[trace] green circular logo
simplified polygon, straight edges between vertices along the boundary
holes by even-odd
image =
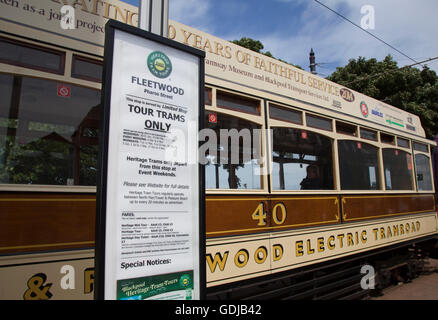
[[[188,275],[186,274],[182,276],[181,277],[179,281],[180,285],[183,287],[187,287],[191,285],[191,277]]]
[[[155,76],[159,78],[165,78],[169,76],[171,74],[172,70],[172,65],[170,59],[163,53],[159,51],[154,51],[148,56],[147,63],[149,71]]]

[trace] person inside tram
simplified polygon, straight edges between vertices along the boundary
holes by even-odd
[[[318,167],[314,165],[309,165],[306,169],[307,175],[300,183],[302,191],[303,190],[314,190],[321,189],[321,181],[318,174]]]

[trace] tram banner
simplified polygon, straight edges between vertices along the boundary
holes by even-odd
[[[204,52],[116,21],[109,21],[106,27],[105,62],[102,104],[104,109],[100,147],[100,174],[98,184],[96,234],[96,299],[156,299],[181,300],[202,299],[205,285],[205,260],[203,255],[205,248],[204,199],[203,172],[198,160],[198,133],[201,128],[204,75]]]

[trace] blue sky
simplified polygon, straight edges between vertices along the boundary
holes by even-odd
[[[276,57],[301,66],[308,71],[308,55],[311,47],[316,52],[316,62],[322,64],[317,67],[318,74],[324,77],[332,73],[337,67],[346,65],[349,59],[361,56],[381,60],[390,53],[400,66],[408,65],[414,62],[349,23],[313,0],[169,0],[169,18],[227,40],[239,39],[244,36],[259,40],[265,45],[265,51],[269,51]],[[375,26],[367,30],[395,47],[414,60],[419,61],[438,56],[438,17],[438,0],[318,0],[360,26],[366,13],[361,13],[362,6],[369,5],[374,9]],[[428,66],[438,72],[438,60],[428,62]],[[138,5],[139,0],[123,0],[128,3]]]

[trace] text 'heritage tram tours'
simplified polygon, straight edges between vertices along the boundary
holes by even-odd
[[[360,266],[367,264],[379,270],[390,264],[409,264],[409,253],[420,248],[426,251],[434,248],[438,229],[432,158],[437,143],[426,138],[419,117],[287,64],[174,21],[169,21],[168,39],[205,51],[204,128],[200,134],[200,152],[205,171],[206,273],[207,299],[216,299],[312,297],[335,292],[338,284],[344,294],[362,295]],[[0,167],[0,299],[93,299],[96,214],[96,190],[101,112],[101,95],[105,25],[109,18],[134,26],[138,24],[137,8],[116,0],[55,1],[0,0]],[[156,56],[149,66],[145,56],[144,70],[151,73],[148,79],[134,73],[124,80],[167,103],[130,96],[123,107],[142,122],[145,131],[154,131],[152,136],[124,130],[122,140],[129,144],[153,143],[160,150],[170,145],[177,135],[177,124],[188,122],[186,107],[174,102],[189,92],[189,88],[170,85],[167,77],[171,71],[163,56]],[[156,180],[160,176],[172,178],[177,170],[185,170],[188,161],[159,161],[149,154],[124,157],[149,182],[142,184],[127,179],[122,186],[127,189],[126,199],[145,205],[183,204],[192,190],[188,184],[163,184]],[[140,231],[142,241],[153,236],[167,238],[176,246],[183,246],[183,239],[176,236],[171,222],[163,221],[150,225],[135,220],[136,212],[123,212],[123,236],[128,242]],[[123,264],[123,269],[155,267],[170,264],[171,260],[158,257]],[[74,5],[74,24],[67,28],[62,26],[62,7],[66,5]],[[323,287],[305,287],[319,272]],[[164,280],[142,291],[176,283]]]

